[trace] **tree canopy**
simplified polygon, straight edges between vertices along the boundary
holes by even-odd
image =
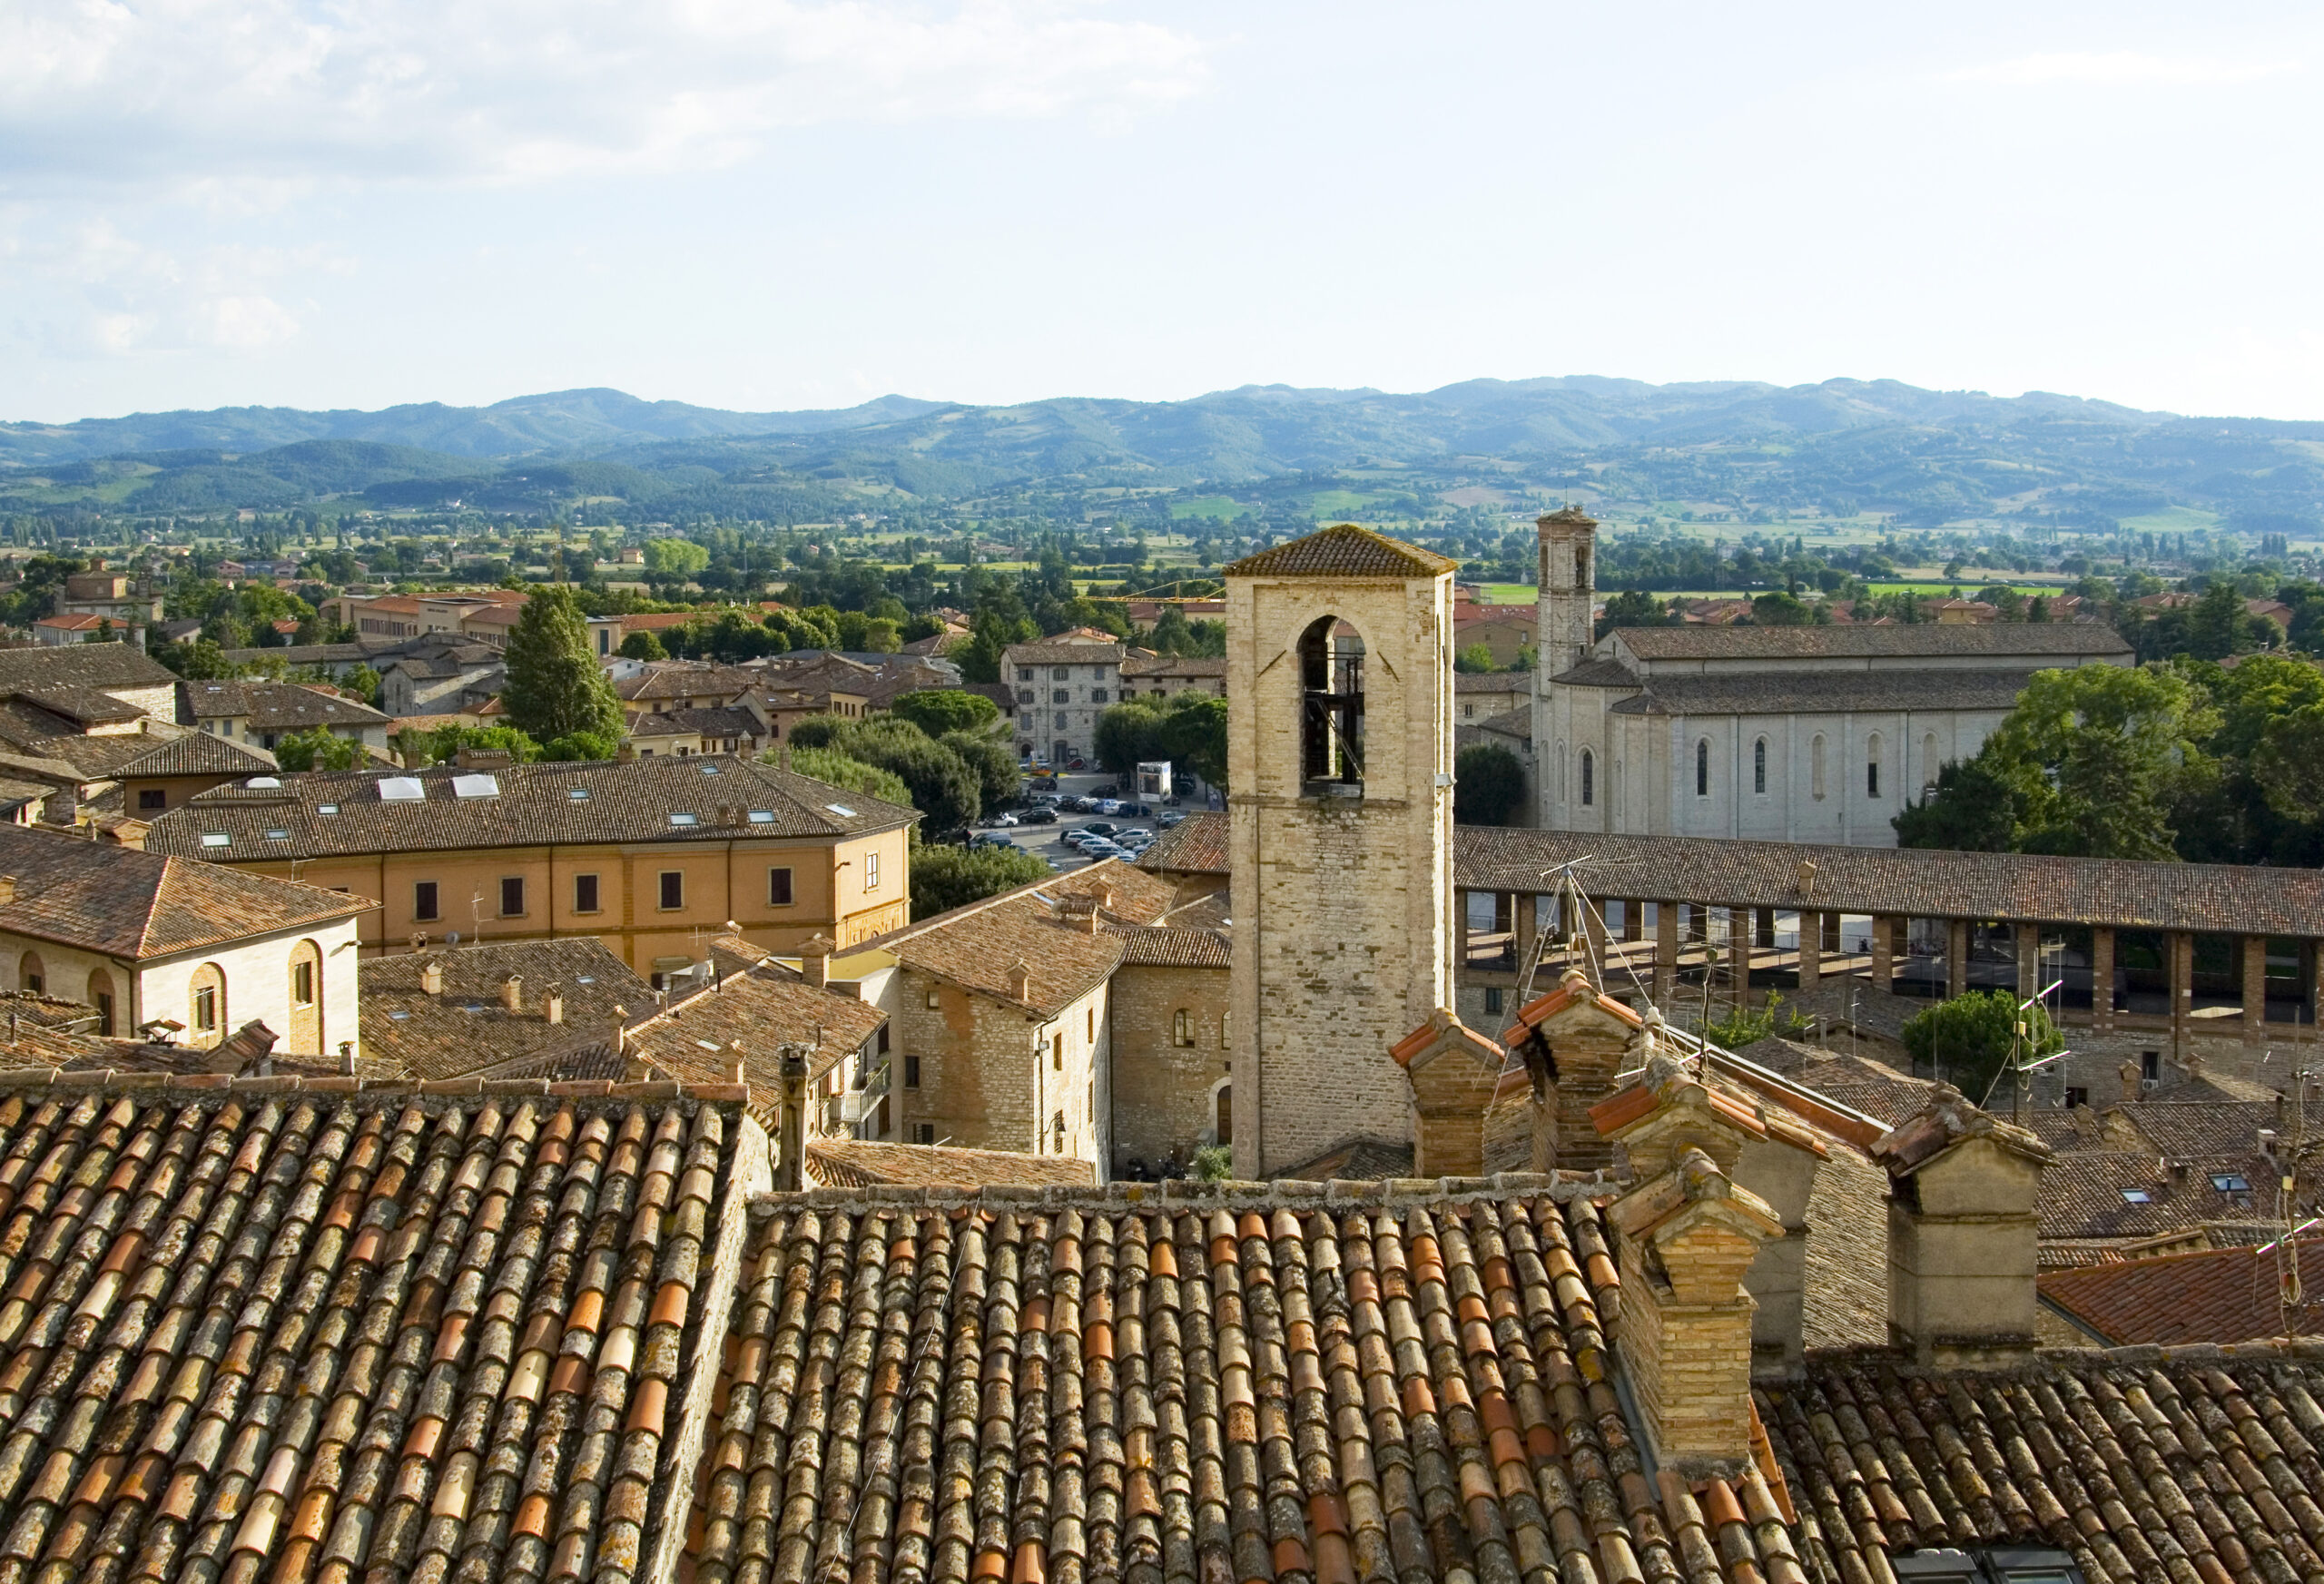
[[[285,772],[342,771],[359,768],[369,757],[360,741],[335,736],[326,727],[317,726],[277,737],[273,752],[278,766]]]
[[[625,725],[621,704],[589,646],[586,623],[569,589],[549,585],[532,593],[510,636],[507,654],[507,678],[501,699],[513,725],[537,742],[548,742],[576,732],[619,736]]]
[[[1511,815],[1522,806],[1525,791],[1523,768],[1512,752],[1497,744],[1482,743],[1462,749],[1456,757],[1454,796],[1454,820],[1462,824],[1505,826]]]
[[[970,849],[957,845],[924,844],[914,851],[911,866],[911,912],[914,921],[1048,878],[1052,872],[1047,861],[1031,852],[1003,847]]]
[[[901,694],[889,705],[891,716],[911,722],[933,738],[953,732],[972,732],[988,726],[1000,718],[999,707],[990,697],[958,689],[926,689]]]
[[[1973,991],[1935,1002],[1906,1020],[1901,1034],[1916,1072],[1925,1071],[1955,1087],[1975,1104],[2002,1104],[2007,1097],[1995,1084],[2018,1047],[2017,1024],[2023,1018],[2026,1028],[2023,1053],[2027,1061],[2063,1049],[2063,1039],[2040,1003],[2019,1011],[2016,996],[2006,990]]]

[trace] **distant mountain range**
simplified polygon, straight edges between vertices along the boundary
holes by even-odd
[[[681,510],[812,520],[874,489],[883,497],[1047,511],[1090,489],[1219,490],[1263,512],[1288,488],[1393,491],[1404,512],[1468,486],[1518,491],[1572,485],[1620,497],[1882,510],[1927,522],[2037,502],[2093,526],[2179,504],[2299,526],[2324,511],[2324,424],[2188,418],[2044,392],[2008,398],[1845,379],[1787,388],[1750,380],[1672,384],[1574,377],[1462,382],[1417,395],[1253,385],[1170,403],[1068,398],[990,408],[890,395],[850,408],[745,414],[592,389],[517,398],[479,408],[419,403],[370,412],[254,407],[0,427],[0,510],[194,513],[360,497],[370,505],[547,510],[580,498],[625,502],[646,513]]]

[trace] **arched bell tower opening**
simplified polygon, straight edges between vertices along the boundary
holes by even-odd
[[[1337,616],[1326,615],[1311,623],[1300,639],[1298,652],[1303,694],[1301,740],[1302,795],[1311,797],[1360,797],[1364,795],[1364,644],[1354,626]]]

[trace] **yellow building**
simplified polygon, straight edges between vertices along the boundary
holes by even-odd
[[[263,777],[205,792],[155,821],[146,849],[277,874],[380,902],[361,922],[364,954],[409,949],[413,939],[502,941],[595,936],[658,988],[663,976],[704,958],[708,939],[735,927],[751,942],[789,949],[821,933],[844,948],[909,921],[908,838],[916,812],[750,760],[723,756],[440,769],[399,775],[364,771]]]

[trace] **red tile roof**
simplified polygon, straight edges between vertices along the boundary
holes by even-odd
[[[1405,579],[1428,578],[1457,570],[1457,562],[1354,524],[1340,524],[1255,554],[1227,565],[1222,571],[1226,577],[1340,577]]]
[[[2312,1335],[2324,1334],[2324,1238],[2312,1232],[2298,1243],[2299,1281],[2311,1301],[2287,1308],[2281,1299],[2278,1253],[2248,1246],[2172,1254],[2044,1273],[2038,1281],[2042,1301],[2105,1344],[2235,1343],[2288,1333]]]

